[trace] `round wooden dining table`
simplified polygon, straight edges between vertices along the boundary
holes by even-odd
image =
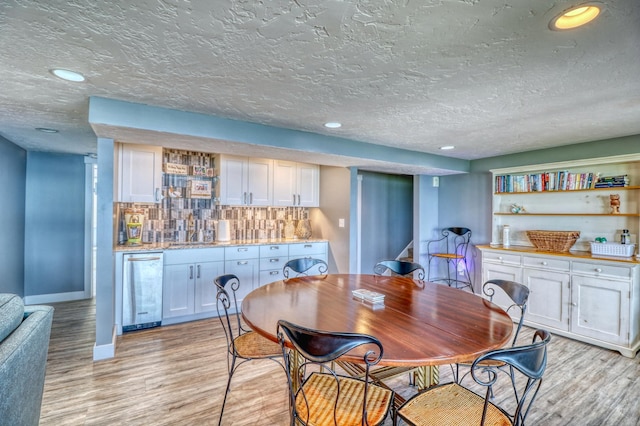
[[[433,366],[473,360],[485,351],[502,347],[509,342],[513,329],[513,322],[507,313],[497,305],[477,295],[440,284],[415,280],[407,277],[352,274],[331,274],[324,276],[298,277],[271,283],[253,290],[243,299],[241,311],[243,319],[254,331],[277,343],[277,321],[283,319],[302,326],[318,330],[363,333],[377,337],[381,341],[384,353],[379,366]],[[352,290],[364,289],[385,295],[383,304],[373,305],[353,297]],[[344,360],[358,362],[357,358]]]

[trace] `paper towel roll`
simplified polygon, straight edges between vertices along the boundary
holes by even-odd
[[[229,241],[230,241],[230,224],[228,220],[219,220],[217,226],[216,237],[216,241],[222,242]]]

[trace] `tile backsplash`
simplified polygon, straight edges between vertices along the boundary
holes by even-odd
[[[213,242],[216,238],[216,225],[218,220],[229,220],[232,240],[278,239],[284,238],[284,229],[289,217],[296,226],[299,220],[307,220],[309,216],[309,209],[297,207],[236,207],[216,205],[211,199],[164,198],[161,203],[148,205],[135,203],[118,203],[114,205],[118,243],[126,243],[125,210],[130,208],[141,209],[144,213],[144,219],[142,231],[142,242],[147,243],[182,242],[197,241],[200,233],[204,242]]]

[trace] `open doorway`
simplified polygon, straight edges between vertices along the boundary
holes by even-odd
[[[413,241],[413,176],[397,175],[359,171],[359,209],[359,249],[360,260],[359,264],[361,273],[372,273],[373,268],[378,261],[385,259],[394,259],[401,255],[406,247]]]

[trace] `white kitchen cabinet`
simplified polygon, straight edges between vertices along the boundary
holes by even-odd
[[[165,260],[163,280],[163,321],[167,318],[183,317],[200,313],[216,311],[216,292],[213,280],[218,276],[224,273],[224,248],[207,248],[205,249],[171,250],[165,252]]]
[[[273,199],[273,206],[319,207],[319,166],[314,164],[301,163],[286,161],[274,160]]]
[[[242,301],[247,294],[257,287],[259,280],[259,258],[260,246],[235,246],[231,247],[225,247],[225,274],[233,274],[237,276],[240,282],[239,288],[236,292],[236,296],[239,310]]]
[[[638,314],[631,311],[632,280],[634,276],[635,268],[580,262],[574,262],[573,268],[571,305],[572,309],[571,320],[571,331],[589,338],[597,339],[619,345],[624,345],[629,341],[630,329],[634,323],[637,334]]]
[[[269,244],[269,245],[260,245],[260,264],[259,281],[258,285],[262,286],[269,283],[283,279],[283,269],[288,260],[289,246],[286,244]]]
[[[117,167],[118,167],[116,187],[116,201],[123,202],[154,203],[161,202],[162,179],[162,147],[133,144],[119,144],[118,149],[118,158]]]
[[[640,348],[640,283],[638,262],[630,259],[607,259],[595,258],[584,252],[552,253],[537,252],[527,247],[500,249],[487,246],[479,246],[482,256],[483,277],[485,281],[493,278],[514,280],[528,286],[531,291],[524,324],[534,327],[544,328],[554,333],[617,351],[628,357],[633,357]],[[517,279],[520,270],[522,280]]]
[[[293,259],[307,257],[320,259],[326,262],[328,261],[328,257],[327,242],[305,242],[303,243],[295,243],[289,244],[289,259],[292,260]]]
[[[273,160],[266,159],[219,155],[216,159],[216,168],[219,174],[219,197],[221,205],[244,206],[271,206],[273,198]]]
[[[566,331],[569,331],[569,307],[571,290],[570,286],[569,261],[525,256],[523,262],[523,283],[529,288],[530,292],[527,307],[526,317],[528,321]]]

